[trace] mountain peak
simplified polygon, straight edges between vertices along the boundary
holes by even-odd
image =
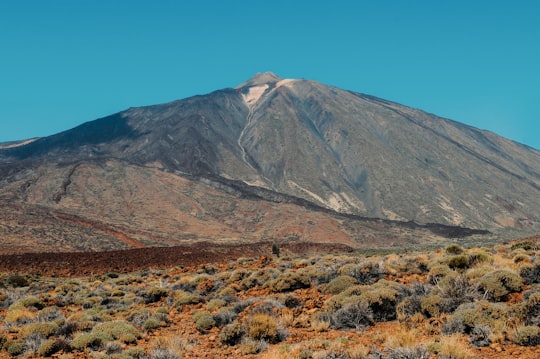
[[[242,83],[235,87],[235,88],[239,89],[245,87],[260,86],[265,84],[276,83],[282,80],[283,79],[271,72],[259,72],[255,74],[255,75],[245,82]]]

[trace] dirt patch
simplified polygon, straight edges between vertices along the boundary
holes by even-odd
[[[203,242],[171,247],[155,247],[97,252],[36,253],[31,253],[0,256],[0,272],[35,273],[50,276],[80,276],[100,274],[111,272],[125,273],[143,269],[162,268],[177,266],[190,266],[208,263],[223,263],[243,257],[256,257],[264,255],[272,255],[272,242],[261,242],[245,244],[219,244]],[[340,253],[353,251],[351,247],[341,244],[297,242],[278,245],[282,255],[293,254]]]

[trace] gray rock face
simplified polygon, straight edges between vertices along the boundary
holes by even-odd
[[[279,193],[298,198],[337,212],[362,216],[490,229],[509,227],[530,229],[540,228],[540,152],[492,133],[374,97],[304,80],[282,79],[271,73],[261,73],[236,87],[160,105],[130,109],[27,144],[0,150],[0,186],[22,177],[25,170],[43,161],[51,163],[77,163],[82,161],[116,159],[135,165],[157,167],[176,174],[236,181],[266,189],[261,193]]]

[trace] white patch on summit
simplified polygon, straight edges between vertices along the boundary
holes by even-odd
[[[250,87],[247,94],[242,94],[243,99],[246,103],[248,106],[252,107],[260,98],[267,89],[268,89],[269,85],[265,84],[266,85]]]
[[[276,88],[278,88],[282,86],[291,87],[291,83],[297,80],[295,79],[284,79],[276,83]]]

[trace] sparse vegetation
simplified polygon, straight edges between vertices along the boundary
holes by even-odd
[[[181,358],[184,354],[212,350],[211,356],[226,355],[237,357],[258,355],[264,358],[474,358],[487,358],[494,345],[509,345],[531,351],[540,344],[540,319],[539,250],[536,242],[499,245],[496,249],[449,246],[436,252],[388,254],[366,258],[358,254],[295,258],[287,255],[256,258],[244,258],[227,264],[145,271],[125,274],[113,272],[101,276],[82,278],[43,277],[19,274],[1,274],[0,301],[0,357],[67,357],[73,355],[100,358]]]

